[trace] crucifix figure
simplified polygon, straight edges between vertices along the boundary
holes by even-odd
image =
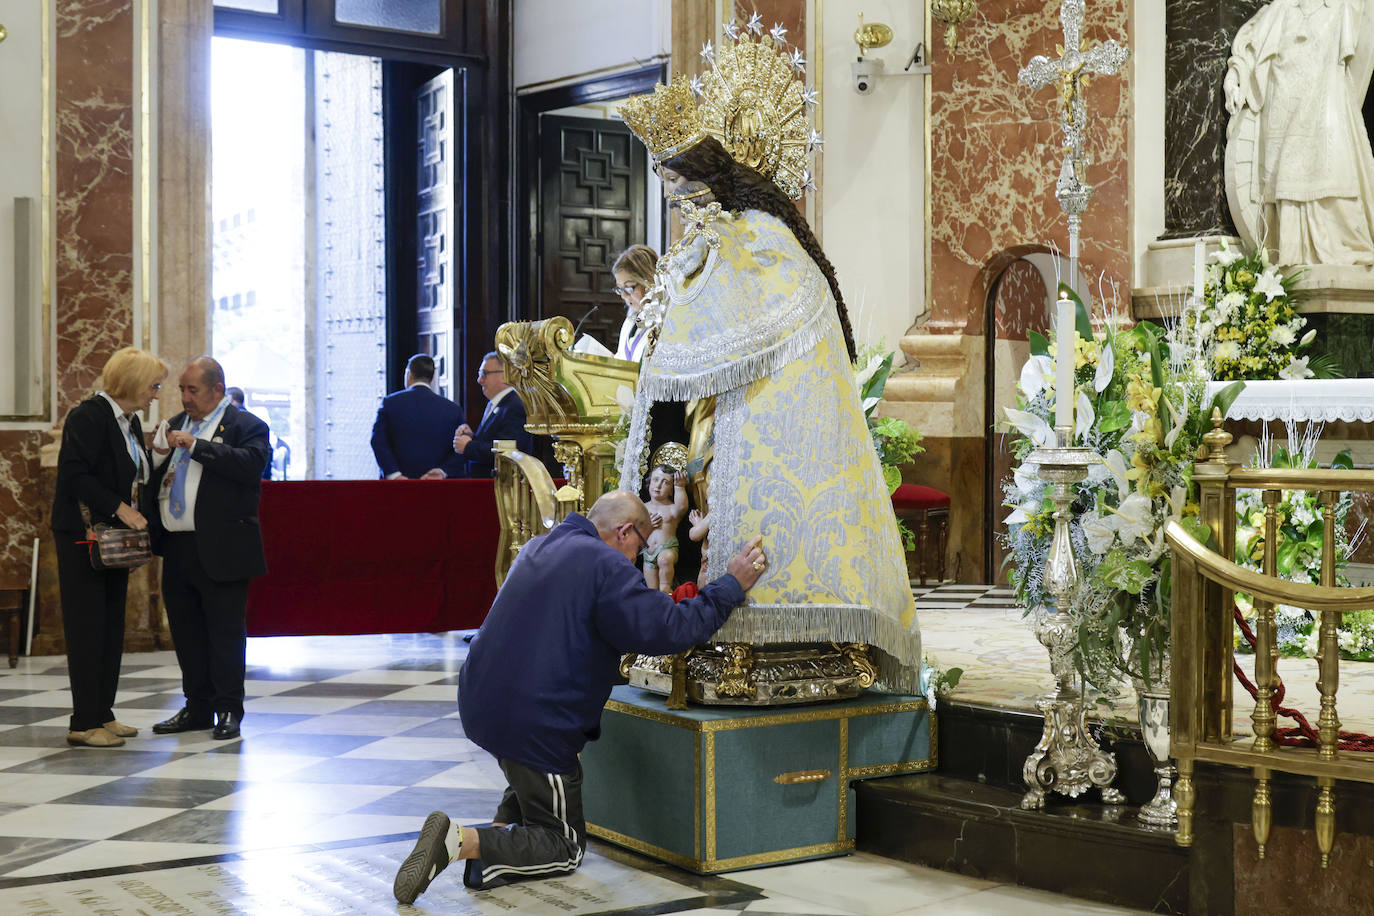
[[[1063,0],[1060,15],[1065,41],[1057,60],[1038,54],[1018,74],[1019,81],[1033,89],[1039,89],[1057,83],[1062,107],[1063,146],[1066,153],[1056,185],[1056,197],[1069,220],[1069,285],[1076,288],[1079,232],[1082,214],[1087,208],[1094,188],[1086,182],[1086,157],[1084,149],[1086,114],[1083,87],[1091,75],[1115,75],[1128,57],[1128,49],[1113,39],[1087,49],[1081,35],[1086,0]]]

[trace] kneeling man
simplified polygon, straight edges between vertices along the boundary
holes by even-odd
[[[569,873],[579,866],[587,843],[580,796],[582,775],[577,753],[600,734],[600,714],[618,677],[619,658],[625,653],[676,654],[707,639],[722,626],[767,565],[758,538],[731,559],[725,575],[703,587],[698,597],[678,603],[646,585],[634,561],[652,530],[647,511],[634,493],[618,491],[603,495],[585,516],[574,514],[520,551],[459,673],[459,709],[466,736],[496,757],[509,783],[491,826],[461,828],[437,810],[427,817],[416,845],[394,879],[397,901],[410,904],[453,859],[465,859],[464,884],[477,889],[498,886],[514,879]]]

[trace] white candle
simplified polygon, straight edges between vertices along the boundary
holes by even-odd
[[[1072,428],[1074,424],[1073,413],[1075,348],[1076,326],[1075,305],[1065,292],[1061,291],[1057,304],[1056,329],[1056,377],[1055,426]]]
[[[1194,255],[1193,288],[1193,295],[1196,303],[1200,305],[1204,299],[1205,279],[1205,243],[1201,238],[1195,242]]]

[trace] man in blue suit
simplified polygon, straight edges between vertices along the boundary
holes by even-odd
[[[477,380],[489,402],[475,432],[467,423],[459,427],[453,437],[452,448],[467,463],[468,477],[492,477],[494,469],[493,443],[497,440],[515,440],[520,451],[529,452],[533,446],[533,438],[526,430],[526,409],[515,390],[505,382],[503,366],[498,354],[493,351],[484,356]]]
[[[417,354],[408,361],[405,376],[406,389],[386,396],[378,410],[371,437],[371,445],[382,474],[386,479],[412,478],[437,479],[466,476],[466,461],[452,452],[450,444],[463,418],[458,404],[434,392],[431,387],[435,372],[434,360],[429,355]]]

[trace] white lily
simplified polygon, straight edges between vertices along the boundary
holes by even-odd
[[[1263,271],[1257,280],[1254,291],[1265,294],[1267,302],[1285,294],[1281,281],[1282,277],[1277,269],[1270,267]]]
[[[617,387],[615,394],[615,400],[623,413],[628,413],[632,412],[634,404],[634,392],[627,386],[621,385]]]
[[[1211,259],[1223,267],[1228,267],[1234,263],[1242,257],[1241,251],[1230,249],[1223,240],[1219,249],[1211,254]]]
[[[1138,539],[1147,536],[1154,527],[1152,515],[1153,506],[1149,498],[1137,492],[1133,492],[1124,499],[1118,508],[1110,510],[1117,516],[1116,528],[1123,544],[1129,547]]]
[[[1164,528],[1162,526],[1156,529],[1150,544],[1149,552],[1145,558],[1145,562],[1149,565],[1153,566],[1163,554],[1166,545]]]
[[[871,397],[863,400],[862,405],[862,410],[865,415],[868,415],[873,408],[874,408],[880,403],[881,399],[877,397]]]
[[[1306,346],[1312,342],[1316,335],[1316,330],[1314,327],[1304,335],[1299,342],[1299,346]]]
[[[1030,514],[1038,510],[1041,506],[1041,500],[1037,499],[1029,499],[1015,507],[1014,511],[1010,513],[1004,521],[1007,526],[1022,525],[1027,522]]]
[[[1036,494],[1037,498],[1041,489],[1045,484],[1038,476],[1038,465],[1027,462],[1024,462],[1013,469],[1013,480],[1020,494]]]
[[[1114,349],[1108,344],[1102,347],[1093,383],[1094,390],[1100,394],[1110,383],[1114,373]]]
[[[1291,357],[1288,365],[1278,373],[1281,379],[1296,380],[1312,377],[1316,374],[1308,367],[1309,357]]]
[[[876,373],[886,358],[886,354],[875,354],[861,370],[856,375],[855,379],[857,387],[861,392]]]
[[[1119,500],[1125,500],[1131,488],[1127,473],[1128,469],[1124,455],[1119,449],[1112,449],[1103,458],[1103,465],[1108,468],[1117,483]]]
[[[1080,440],[1086,437],[1095,424],[1095,414],[1090,400],[1085,392],[1080,392],[1077,397],[1075,411],[1075,437]]]
[[[1009,422],[1021,433],[1031,439],[1036,447],[1048,447],[1054,443],[1054,433],[1049,423],[1040,417],[1031,413],[1007,407],[1003,409]]]
[[[1081,521],[1081,529],[1084,535],[1089,550],[1098,555],[1104,555],[1112,546],[1116,537],[1116,519],[1112,516],[1102,516],[1092,515]]]
[[[1049,356],[1035,355],[1029,358],[1022,369],[1019,382],[1021,390],[1027,399],[1033,399],[1041,393],[1053,379],[1053,366]]]
[[[1171,511],[1171,518],[1176,520],[1181,517],[1183,511],[1186,503],[1187,488],[1182,485],[1177,485],[1172,488],[1168,498]]]

